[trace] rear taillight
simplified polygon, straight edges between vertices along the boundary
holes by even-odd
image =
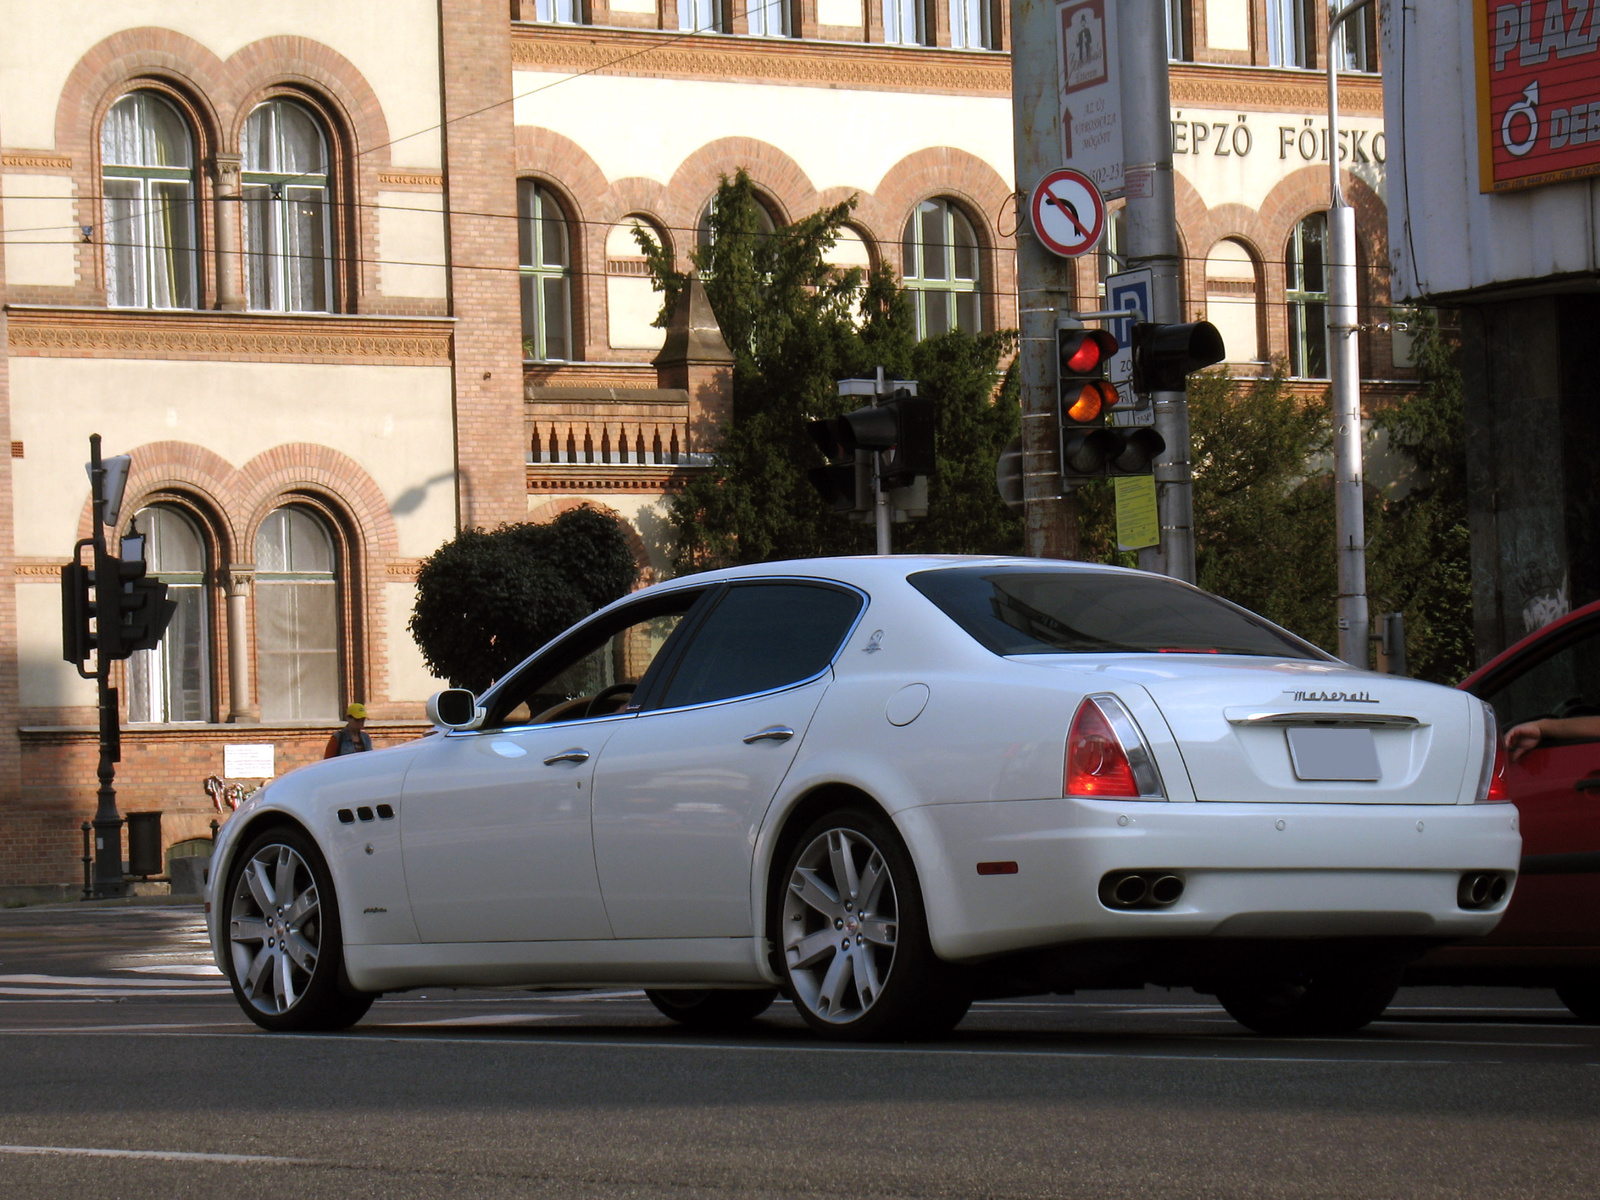
[[[1077,709],[1068,735],[1064,766],[1063,795],[1093,798],[1165,799],[1160,777],[1136,724],[1116,696],[1099,695],[1086,698]]]
[[[1486,740],[1475,799],[1479,803],[1494,802],[1510,802],[1512,798],[1504,776],[1507,763],[1506,751],[1498,735],[1497,722],[1493,708],[1480,700]]]

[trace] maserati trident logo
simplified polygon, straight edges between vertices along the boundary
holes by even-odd
[[[1319,702],[1364,703],[1376,704],[1381,702],[1370,696],[1369,692],[1313,691],[1286,690],[1285,694],[1290,696],[1294,702]]]

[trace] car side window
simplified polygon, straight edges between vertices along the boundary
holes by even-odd
[[[1501,731],[1521,722],[1547,717],[1568,717],[1600,714],[1600,620],[1566,638],[1558,648],[1503,682],[1496,681],[1493,690],[1480,694],[1493,706]]]
[[[703,589],[670,593],[623,608],[603,619],[577,628],[525,667],[493,694],[484,728],[542,724],[611,714],[625,709],[693,605],[705,594]]]
[[[655,707],[676,708],[769,691],[796,684],[817,675],[830,664],[856,621],[864,602],[858,593],[828,586],[785,582],[731,585],[696,630]]]

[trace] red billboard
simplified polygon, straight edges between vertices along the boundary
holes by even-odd
[[[1600,175],[1600,0],[1473,0],[1475,17],[1480,186],[1481,192],[1500,192]]]

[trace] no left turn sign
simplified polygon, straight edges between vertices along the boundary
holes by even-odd
[[[1034,231],[1045,248],[1062,257],[1076,257],[1088,252],[1098,243],[1105,228],[1105,204],[1094,183],[1082,172],[1060,167],[1046,174],[1035,188],[1030,203],[1030,213]]]

